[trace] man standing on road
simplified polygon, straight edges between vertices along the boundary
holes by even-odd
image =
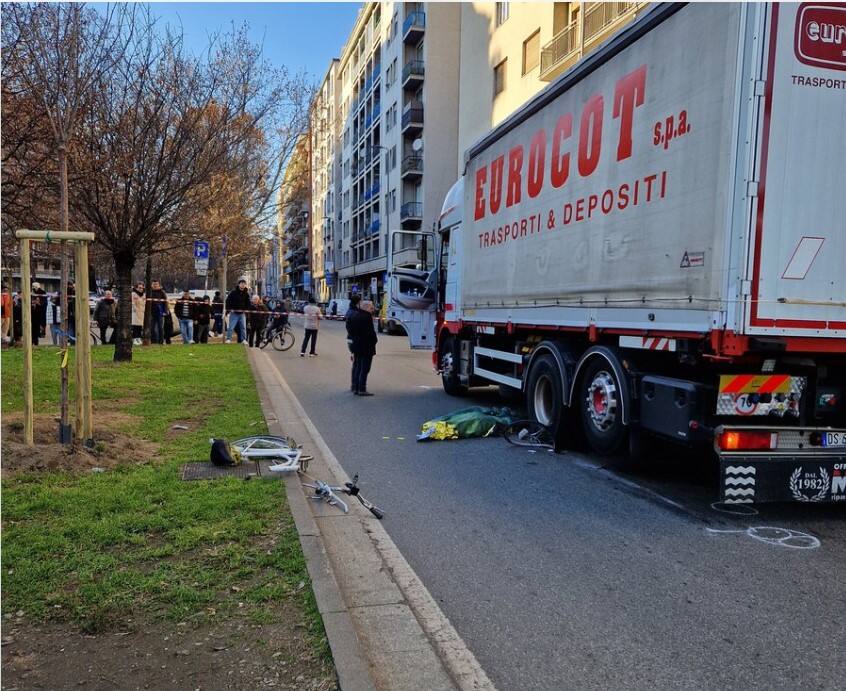
[[[189,290],[185,289],[181,298],[176,301],[175,309],[175,313],[179,321],[181,335],[184,345],[190,345],[193,339],[193,327],[195,306],[193,298]]]
[[[246,280],[245,278],[241,278],[238,282],[237,287],[230,292],[226,299],[226,310],[230,313],[229,318],[229,323],[227,328],[226,343],[231,343],[232,333],[236,326],[238,327],[238,343],[246,341],[246,313],[250,308],[251,302]]]
[[[151,339],[154,344],[163,344],[165,339],[165,332],[164,328],[165,318],[170,319],[167,296],[159,281],[152,281],[150,294],[149,298],[152,302],[151,309]]]
[[[316,342],[319,326],[319,322],[322,317],[320,310],[315,303],[315,298],[311,294],[308,299],[308,304],[304,307],[305,334],[301,349],[300,357],[304,357],[308,343],[311,341],[311,347],[309,357],[315,357]]]
[[[353,362],[352,381],[354,394],[360,396],[372,396],[373,394],[367,390],[367,378],[376,352],[375,347],[378,339],[373,322],[374,304],[370,301],[362,301],[358,309],[348,311],[347,324],[347,330],[353,356]]]

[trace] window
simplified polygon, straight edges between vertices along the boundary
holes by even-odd
[[[496,2],[496,25],[497,27],[501,25],[509,18],[510,10],[510,2]]]
[[[396,145],[389,150],[388,155],[388,171],[392,170],[396,167],[397,161],[397,149]]]
[[[346,191],[343,196],[344,198],[344,207],[346,208],[350,206],[350,192]]]
[[[494,97],[495,97],[506,89],[506,73],[507,59],[503,59],[499,64],[494,67]]]
[[[539,39],[539,29],[523,42],[523,50],[522,73],[524,75],[528,73],[538,66],[539,62],[539,52],[540,48]]]

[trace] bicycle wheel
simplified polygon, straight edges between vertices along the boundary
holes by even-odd
[[[273,347],[278,351],[287,351],[294,345],[295,339],[293,332],[288,329],[275,333],[272,343]]]
[[[505,431],[504,436],[508,442],[514,445],[524,447],[537,447],[553,449],[555,447],[553,435],[549,428],[534,420],[520,420],[509,425]]]

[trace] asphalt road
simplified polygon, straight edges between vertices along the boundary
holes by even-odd
[[[349,361],[343,323],[322,323],[317,358],[298,358],[302,321],[295,318],[296,349],[271,357],[348,474],[359,473],[365,495],[386,510],[385,528],[499,689],[842,689],[846,683],[846,513],[841,506],[763,505],[751,516],[732,516],[712,509],[716,483],[706,464],[678,448],[658,451],[652,469],[639,475],[621,474],[604,460],[576,453],[554,454],[511,447],[501,439],[417,443],[414,438],[423,421],[466,405],[499,401],[490,389],[464,400],[446,396],[432,371],[429,353],[411,352],[404,337],[381,336],[369,384],[373,398],[354,397],[349,391]],[[749,529],[761,526],[797,531],[809,536],[778,543],[787,532]]]

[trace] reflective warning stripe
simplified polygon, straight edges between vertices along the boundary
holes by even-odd
[[[619,336],[619,343],[621,347],[676,352],[676,340],[671,338],[661,337],[622,336],[621,336]]]
[[[745,375],[720,375],[719,392],[731,394],[752,393],[790,393],[791,379],[790,375]]]

